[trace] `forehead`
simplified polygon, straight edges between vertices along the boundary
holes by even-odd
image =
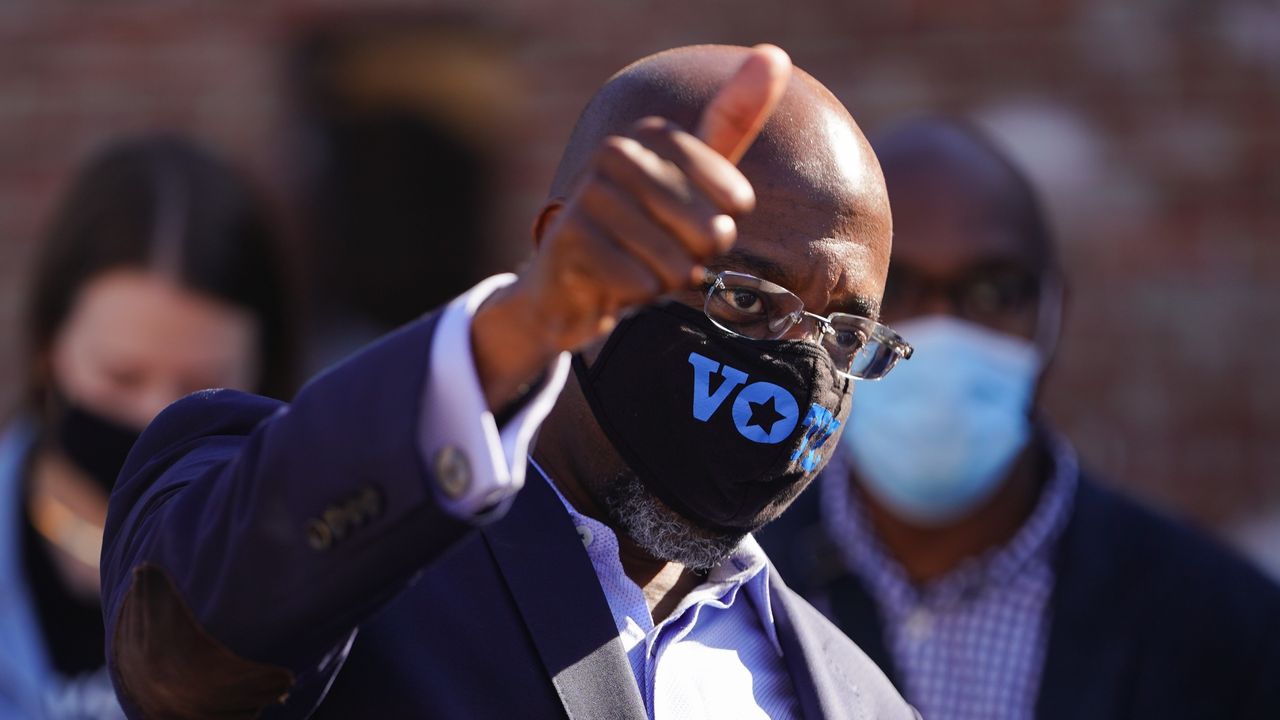
[[[799,94],[796,100],[783,106],[739,165],[755,190],[758,204],[752,213],[739,219],[739,239],[728,259],[739,263],[741,270],[757,274],[798,294],[812,313],[849,312],[875,316],[887,269],[892,227],[882,174],[874,155],[847,113],[833,100]],[[755,267],[741,267],[745,260],[756,260]]]
[[[1044,261],[1041,245],[1031,234],[1028,224],[1024,223],[1006,182],[997,176],[958,172],[943,168],[898,168],[886,167],[886,179],[894,221],[894,243],[893,266],[895,270],[909,270],[941,277],[952,277],[991,265],[1012,265],[1031,271],[1039,270]]]
[[[872,212],[853,203],[834,203],[830,200],[780,184],[755,183],[757,196],[757,210],[738,220],[738,240],[730,251],[708,264],[714,270],[734,270],[756,275],[791,290],[803,300],[807,309],[816,313],[846,312],[874,317],[877,313],[888,264],[889,229],[887,212]]]
[[[82,289],[60,334],[63,342],[97,360],[138,360],[154,366],[204,366],[236,361],[255,329],[252,318],[246,311],[175,285],[167,279],[145,271],[122,270],[109,272],[91,281]]]

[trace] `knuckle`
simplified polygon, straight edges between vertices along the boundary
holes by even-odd
[[[631,125],[629,135],[636,139],[669,137],[675,129],[675,125],[664,118],[656,116],[649,116],[640,119]]]
[[[755,120],[753,109],[736,98],[736,102],[726,105],[717,106],[714,120],[734,133],[746,134],[753,128]]]
[[[630,161],[635,141],[626,137],[615,135],[605,137],[596,151],[596,166],[601,167],[607,167],[622,162]]]
[[[672,201],[680,208],[686,208],[696,212],[695,208],[699,203],[700,197],[694,185],[686,175],[669,163],[664,163],[660,169],[660,174],[654,179],[663,189]]]

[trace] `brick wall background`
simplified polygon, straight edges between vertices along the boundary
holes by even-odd
[[[100,3],[11,0],[0,4],[0,409],[13,404],[20,376],[19,320],[29,261],[53,202],[73,169],[93,150],[116,135],[166,127],[189,132],[239,161],[280,197],[290,196],[299,158],[284,67],[291,47],[307,31],[367,15],[414,17],[461,13],[479,19],[503,53],[510,106],[496,118],[493,234],[495,266],[510,266],[525,253],[529,225],[576,114],[597,83],[630,60],[659,49],[692,42],[777,43],[840,96],[869,131],[903,115],[940,111],[970,115],[994,130],[1038,180],[1060,233],[1072,290],[1061,350],[1048,391],[1049,412],[1078,444],[1087,462],[1133,493],[1216,528],[1280,504],[1280,72],[1280,8],[1268,0],[1175,0],[911,1],[880,3],[819,0],[772,2],[653,0],[497,0],[483,5],[457,1],[336,3],[319,0],[276,0],[251,3],[133,0]]]

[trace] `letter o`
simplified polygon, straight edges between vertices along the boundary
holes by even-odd
[[[732,411],[735,425],[742,436],[754,442],[766,444],[777,444],[786,439],[794,429],[799,419],[798,405],[793,396],[781,387],[775,384],[766,382],[755,382],[743,388],[735,400]],[[760,404],[771,398],[774,398],[774,408],[783,417],[774,423],[770,431],[766,432],[762,427],[747,424],[752,414],[750,403]]]

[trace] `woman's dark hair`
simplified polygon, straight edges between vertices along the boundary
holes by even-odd
[[[135,268],[167,274],[182,286],[246,309],[256,318],[260,329],[260,393],[286,398],[292,390],[294,364],[292,297],[282,261],[282,248],[269,220],[267,208],[242,176],[226,164],[187,140],[170,136],[153,136],[120,142],[107,148],[84,166],[54,218],[45,242],[39,251],[28,317],[29,378],[27,400],[30,410],[39,411],[49,390],[47,372],[42,366],[57,333],[70,312],[80,290],[92,279],[114,268]]]

